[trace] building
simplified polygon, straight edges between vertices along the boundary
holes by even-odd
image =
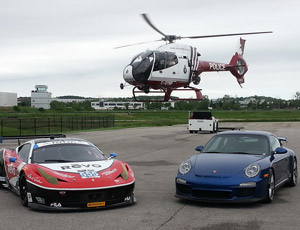
[[[144,103],[142,102],[116,102],[101,101],[97,102],[91,102],[91,107],[97,110],[112,110],[116,108],[121,109],[131,109],[129,110],[136,109],[144,109]]]
[[[55,101],[65,103],[72,103],[72,102],[76,103],[85,102],[87,100],[94,100],[92,99],[83,99],[71,98],[65,99],[67,98],[52,98],[52,101]]]
[[[0,93],[0,106],[7,107],[17,106],[17,93],[1,92]]]
[[[48,87],[49,86],[43,85],[36,85],[35,88],[35,90],[32,90],[31,95],[31,107],[36,108],[50,109],[50,104],[52,100],[51,97],[51,93],[47,91]]]
[[[97,110],[106,110],[121,109],[138,110],[142,110],[146,109],[145,104],[146,103],[140,102],[134,102],[130,101],[124,102],[112,102],[100,100],[101,101],[95,102],[91,102],[91,107]],[[171,102],[166,102],[162,104],[161,110],[167,110],[170,108],[166,106],[164,105],[166,104],[170,104],[170,107],[174,107],[175,106],[175,102],[173,101],[169,101]]]

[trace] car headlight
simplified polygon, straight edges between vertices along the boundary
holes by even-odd
[[[191,169],[192,168],[192,164],[188,161],[184,161],[184,162],[180,164],[179,168],[179,172],[184,175],[184,174],[188,173]]]
[[[37,171],[50,183],[56,185],[58,185],[58,179],[48,174],[41,168],[37,168]]]
[[[125,180],[127,180],[129,177],[128,172],[125,165],[123,164],[122,163],[123,170],[121,174],[121,177]]]
[[[245,170],[245,175],[250,178],[252,178],[256,176],[260,173],[260,166],[257,164],[252,164],[248,166]]]

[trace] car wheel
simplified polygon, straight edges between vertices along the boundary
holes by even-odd
[[[266,203],[270,203],[272,202],[274,198],[275,188],[275,178],[273,172],[273,170],[270,170],[269,173],[268,181],[267,190],[267,196],[265,200]]]
[[[28,188],[25,174],[23,173],[20,178],[19,184],[20,190],[20,198],[21,202],[24,207],[28,207],[28,203],[27,188]]]
[[[289,186],[293,187],[297,185],[298,172],[297,167],[297,162],[295,158],[294,157],[293,165],[293,169],[291,173],[291,177],[288,183],[286,184]]]

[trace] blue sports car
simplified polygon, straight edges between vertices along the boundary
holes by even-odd
[[[176,196],[180,198],[200,201],[217,202],[246,202],[262,200],[269,202],[273,201],[275,190],[285,184],[291,186],[296,186],[298,173],[297,170],[297,158],[294,151],[283,147],[282,143],[286,138],[277,137],[273,134],[267,132],[253,131],[227,131],[213,136],[204,147],[200,145],[194,149],[201,152],[191,157],[183,162],[179,167],[178,174],[175,180],[176,186]]]

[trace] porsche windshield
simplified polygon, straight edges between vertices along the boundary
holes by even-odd
[[[241,135],[229,135],[225,134],[227,135],[219,135],[215,136],[207,143],[202,152],[203,153],[213,153],[246,154],[252,154],[265,155],[270,152],[269,151],[269,143],[267,137],[259,135],[249,135],[245,134]]]
[[[33,163],[50,163],[71,162],[77,162],[94,161],[98,161],[106,159],[102,152],[101,152],[95,147],[90,145],[74,144],[59,144],[55,145],[50,145],[41,147],[34,149],[32,154],[31,161]]]

